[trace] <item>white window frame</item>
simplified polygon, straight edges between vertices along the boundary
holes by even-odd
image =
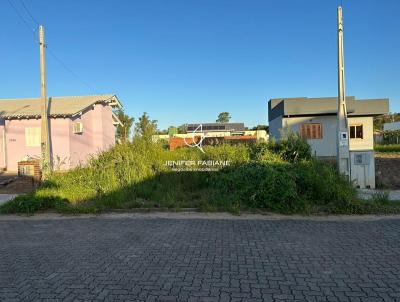
[[[73,124],[73,133],[76,134],[83,134],[84,129],[84,125],[83,125],[82,121],[78,121]]]
[[[362,123],[358,123],[356,124],[350,124],[349,127],[349,139],[354,140],[363,140],[364,138],[364,127]],[[362,138],[358,137],[357,137],[357,127],[361,127]],[[351,130],[353,126],[354,128],[354,137],[351,137]]]
[[[40,147],[41,143],[41,128],[39,127],[26,127],[25,130],[25,146],[28,147]]]

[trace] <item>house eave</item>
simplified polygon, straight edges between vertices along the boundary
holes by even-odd
[[[306,117],[312,117],[333,116],[337,116],[336,111],[335,113],[331,113],[327,112],[327,113],[305,114],[291,114],[293,115],[288,114],[282,115],[283,118],[287,118]],[[384,113],[380,114],[381,113],[373,114],[355,114],[349,113],[348,116],[349,118],[358,117],[373,117],[382,115]]]
[[[112,95],[114,96],[108,101],[108,105],[109,105],[114,109],[123,109],[123,107],[122,103],[121,103],[116,95]]]
[[[114,126],[118,126],[119,125],[123,126],[122,122],[120,120],[116,115],[115,113],[112,113],[113,123]]]
[[[0,119],[8,120],[12,120],[31,119],[40,119],[41,117],[41,115],[11,115],[3,116],[5,115],[1,116],[0,115]],[[49,118],[65,118],[72,117],[72,115],[68,114],[52,114],[54,115],[50,115]]]

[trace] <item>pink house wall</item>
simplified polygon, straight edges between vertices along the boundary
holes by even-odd
[[[26,156],[39,157],[40,155],[40,146],[36,147],[27,147],[25,143],[25,128],[30,127],[40,127],[41,125],[40,120],[36,119],[26,119],[24,120],[5,120],[5,126],[6,154],[7,170],[12,171],[18,171],[17,163]],[[69,144],[68,123],[68,119],[50,119],[51,139],[51,148],[53,159],[59,158],[64,159],[69,159]],[[64,164],[64,169],[70,166]],[[0,158],[4,158],[3,153]],[[57,160],[55,160],[55,161],[57,165]]]
[[[103,148],[103,113],[104,109],[103,106],[99,106],[97,104],[93,110],[92,109],[91,116],[93,120],[93,147],[95,152],[100,152]]]
[[[115,144],[115,126],[113,125],[112,112],[112,108],[109,106],[101,104],[96,104],[93,109],[84,112],[81,116],[71,120],[71,136],[70,143],[71,165],[75,166],[79,164],[86,164],[89,158],[93,155],[95,155],[102,151],[107,150]],[[72,131],[74,122],[82,122],[84,130],[82,134],[74,134]]]
[[[102,114],[103,134],[103,150],[106,150],[110,148],[115,145],[116,139],[115,141],[116,128],[113,123],[112,110],[113,109],[109,106],[103,106]]]
[[[5,151],[5,138],[4,134],[5,128],[5,120],[1,120],[0,118],[0,169],[5,169],[6,165]]]
[[[115,128],[112,122],[112,109],[108,106],[102,104],[98,104],[75,118],[53,118],[50,120],[51,142],[51,149],[53,161],[53,166],[57,169],[65,170],[80,164],[85,164],[90,156],[107,149],[115,144]],[[0,120],[0,167],[4,168],[3,133],[3,128],[5,131],[7,171],[18,171],[17,163],[26,156],[40,156],[40,147],[27,147],[25,141],[25,128],[30,127],[40,127],[40,119],[23,119],[19,120]],[[83,123],[83,134],[78,134],[73,133],[73,124],[79,121]]]
[[[66,118],[58,118],[56,119],[52,119],[50,120],[51,146],[51,151],[54,169],[59,170],[64,170],[70,168],[70,119]]]
[[[83,165],[86,164],[91,153],[92,155],[96,151],[93,146],[94,137],[93,120],[93,110],[89,110],[81,115],[74,118],[70,120],[70,150],[71,166]],[[73,134],[73,124],[78,122],[82,122],[83,126],[83,134]]]

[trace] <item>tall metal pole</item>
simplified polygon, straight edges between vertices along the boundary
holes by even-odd
[[[51,169],[50,154],[50,148],[48,128],[48,110],[46,88],[46,79],[45,56],[45,49],[44,28],[41,24],[39,27],[39,35],[40,57],[40,69],[41,91],[41,149],[42,171],[42,179],[45,179],[49,174]]]
[[[343,39],[343,25],[342,8],[340,5],[337,10],[338,34],[338,101],[337,124],[337,163],[339,171],[343,174],[350,178],[350,167],[349,144],[349,134],[346,103],[345,94],[344,58]]]

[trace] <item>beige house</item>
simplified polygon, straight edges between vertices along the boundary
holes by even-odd
[[[268,104],[270,137],[279,140],[281,135],[281,129],[287,127],[298,133],[309,142],[315,155],[321,157],[336,157],[337,105],[337,97],[319,98],[310,98],[302,97],[300,98],[287,98],[271,99]],[[346,97],[349,126],[350,143],[349,144],[350,150],[373,150],[373,117],[378,115],[387,114],[389,110],[389,99],[379,99],[357,100],[353,97]]]
[[[307,140],[310,145],[315,156],[322,158],[335,160],[336,156],[337,132],[337,105],[338,101],[337,97],[317,98],[312,98],[300,97],[298,98],[284,98],[272,99],[268,102],[268,106],[270,138],[279,140],[285,128],[291,129]],[[374,139],[373,132],[373,117],[378,115],[387,114],[389,110],[389,99],[372,99],[358,100],[352,97],[346,97],[349,128],[349,146],[351,159],[352,173],[352,178],[360,174],[370,175],[366,180],[358,184],[359,187],[375,187],[375,182],[373,158]]]

